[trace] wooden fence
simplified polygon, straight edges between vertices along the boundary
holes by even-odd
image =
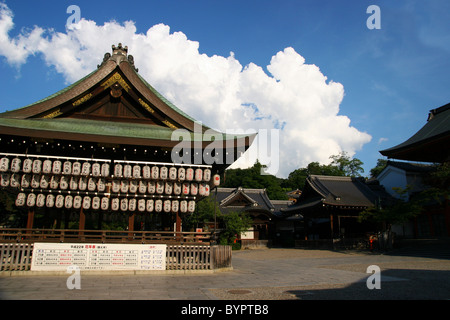
[[[166,270],[211,270],[231,267],[231,246],[192,245],[172,245],[168,244],[166,252]],[[0,243],[0,271],[30,271],[33,247],[33,243]]]

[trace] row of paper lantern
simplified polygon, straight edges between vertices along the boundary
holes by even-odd
[[[96,162],[92,164],[86,161],[82,163],[78,161],[72,162],[68,160],[63,162],[59,160],[49,160],[33,159],[27,158],[23,160],[23,166],[21,158],[16,157],[11,160],[6,157],[0,158],[0,172],[6,172],[9,170],[14,173],[18,173],[22,169],[23,173],[44,174],[58,174],[79,176],[110,177],[110,164],[106,162],[102,164]],[[151,167],[147,165],[142,166],[138,164],[133,165],[117,163],[114,166],[114,177],[121,178],[126,178],[162,180],[170,180],[208,182],[212,179],[210,169],[177,167],[157,166],[155,165]],[[218,177],[214,176],[215,180]]]
[[[82,208],[86,210],[92,209],[95,210],[129,211],[150,212],[174,212],[191,213],[195,211],[196,204],[194,200],[144,199],[146,198],[113,198],[94,196],[96,197],[75,195],[49,194],[46,195],[41,193],[38,194],[32,193],[27,194],[23,193],[18,193],[15,203],[19,207],[25,206],[30,207],[46,207],[51,208],[53,207],[71,209],[71,208],[78,209]]]
[[[102,192],[106,192],[106,179],[104,178],[56,176],[42,175],[31,175],[27,174],[21,175],[16,173],[12,174],[6,173],[0,174],[0,185],[3,187],[8,187],[30,189],[45,189],[62,190]],[[112,180],[110,193],[129,193],[178,195],[209,196],[210,192],[210,187],[208,183],[204,182],[199,183],[195,182],[182,182],[143,180]]]

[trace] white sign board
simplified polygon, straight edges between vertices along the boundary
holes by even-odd
[[[33,251],[31,269],[33,271],[66,271],[69,266],[75,265],[81,270],[165,270],[166,254],[166,245],[160,244],[155,245],[149,244],[96,244],[54,243],[35,243]]]

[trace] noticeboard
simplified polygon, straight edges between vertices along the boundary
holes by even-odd
[[[162,244],[97,244],[55,243],[34,243],[31,268],[32,271],[66,271],[68,266],[76,266],[81,270],[165,270],[166,256],[166,245]]]

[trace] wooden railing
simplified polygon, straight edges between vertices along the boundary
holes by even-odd
[[[186,244],[209,245],[211,240],[211,232],[185,232],[163,231],[126,231],[104,230],[83,230],[61,229],[40,229],[0,228],[0,243],[23,243],[46,242],[75,243],[137,243],[144,244],[148,243],[179,244]]]

